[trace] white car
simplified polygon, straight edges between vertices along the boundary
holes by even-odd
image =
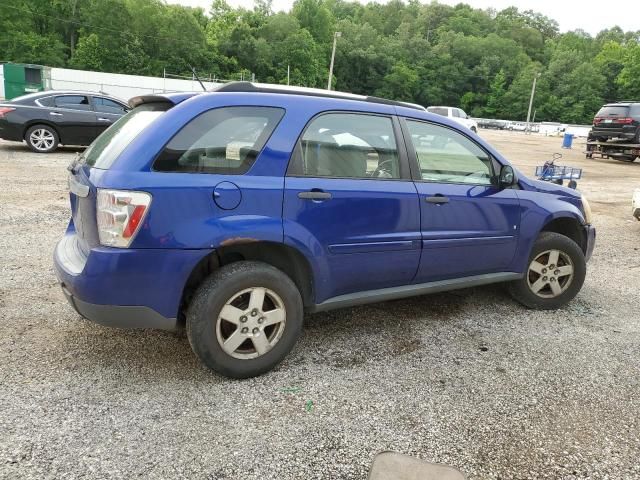
[[[468,116],[462,109],[454,107],[440,106],[429,106],[426,110],[431,113],[437,114],[451,119],[473,131],[475,133],[477,133],[478,127],[477,122]]]
[[[640,189],[636,189],[633,196],[632,201],[632,214],[636,219],[640,221]]]

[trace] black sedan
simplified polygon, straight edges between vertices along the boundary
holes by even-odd
[[[62,91],[50,90],[22,96],[0,104],[0,138],[12,141],[25,141],[32,150],[39,153],[48,153],[54,151],[59,144],[70,145],[88,145],[107,128],[129,110],[126,102],[110,96],[93,92],[75,91]]]

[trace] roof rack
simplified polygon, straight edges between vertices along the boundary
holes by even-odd
[[[426,110],[421,105],[414,104],[371,96],[366,96],[342,92],[302,87],[295,87],[282,85],[264,84],[241,81],[237,81],[224,84],[209,91],[212,92],[239,92],[270,93],[309,96],[345,99],[360,101],[371,103],[399,106],[419,110]]]

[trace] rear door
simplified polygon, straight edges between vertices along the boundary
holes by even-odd
[[[422,254],[416,283],[471,276],[489,273],[508,271],[514,256],[517,245],[520,219],[520,206],[515,190],[498,188],[495,183],[497,164],[490,154],[468,137],[454,129],[436,124],[403,118],[405,137],[408,141],[409,158],[415,168],[414,176],[421,210]]]
[[[397,120],[390,116],[349,112],[330,112],[319,115],[310,121],[295,149],[285,182],[283,217],[285,242],[309,252],[317,272],[315,290],[317,303],[335,296],[411,283],[416,272],[420,256],[420,211],[416,189],[410,178],[406,156],[402,143],[398,141],[399,127]]]
[[[95,125],[96,131],[96,136],[100,135],[105,130],[112,124],[120,118],[127,112],[127,108],[125,105],[105,97],[96,96],[92,97],[93,103],[93,108],[96,113],[96,121]]]
[[[52,108],[48,109],[48,119],[56,125],[60,138],[61,143],[69,145],[87,145],[91,143],[96,136],[96,115],[91,106],[89,97],[85,95],[77,95],[59,95],[54,97]]]

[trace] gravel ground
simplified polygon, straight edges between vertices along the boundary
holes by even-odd
[[[52,155],[35,155],[19,144],[0,142],[0,312],[4,333],[0,339],[0,478],[64,478],[363,479],[376,452],[392,450],[455,466],[472,479],[640,478],[640,311],[637,300],[640,289],[640,223],[630,217],[631,191],[640,185],[640,164],[584,159],[577,144],[562,161],[586,168],[580,187],[591,200],[598,229],[598,242],[583,291],[568,307],[556,312],[531,312],[516,305],[497,285],[308,316],[300,343],[277,370],[254,380],[232,381],[205,371],[191,352],[184,333],[110,330],[80,319],[66,303],[56,283],[51,264],[52,249],[69,221],[65,168],[75,152],[71,148]],[[560,148],[561,139],[485,130],[481,133],[527,173]]]

